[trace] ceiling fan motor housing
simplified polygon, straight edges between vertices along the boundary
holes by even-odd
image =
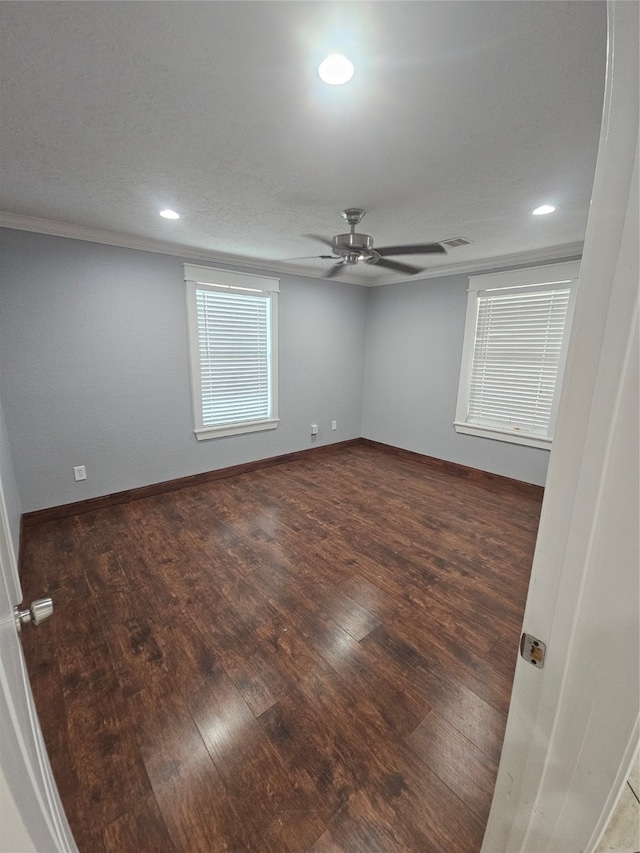
[[[333,254],[337,261],[324,276],[328,278],[338,275],[345,265],[357,265],[359,261],[389,269],[405,274],[415,275],[423,271],[424,268],[388,259],[387,255],[444,253],[446,251],[440,243],[422,244],[411,244],[383,247],[377,250],[373,248],[373,237],[355,232],[355,228],[366,213],[362,208],[347,208],[340,213],[350,227],[350,233],[336,235],[330,240],[317,235],[307,235],[315,240],[331,246]]]
[[[373,238],[365,234],[351,233],[335,235],[332,240],[333,251],[339,254],[345,254],[355,252],[368,254],[373,248]]]
[[[341,256],[344,263],[354,265],[363,257],[371,257],[373,248],[373,239],[368,235],[355,233],[355,227],[366,213],[362,208],[348,208],[340,212],[351,228],[350,233],[337,235],[332,238],[332,246],[334,254]]]

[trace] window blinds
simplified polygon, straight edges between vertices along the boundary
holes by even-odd
[[[494,292],[486,291],[478,295],[476,330],[470,384],[467,422],[499,429],[509,429],[544,436],[548,435],[570,295],[569,287],[531,291],[512,288]]]
[[[243,423],[268,419],[271,414],[270,360],[270,293],[253,293],[202,289],[198,287],[196,291],[196,303],[202,406],[202,426],[216,426],[224,424]]]

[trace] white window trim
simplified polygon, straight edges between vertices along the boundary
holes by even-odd
[[[190,358],[193,408],[195,426],[194,433],[198,441],[275,429],[279,425],[278,410],[278,335],[277,302],[279,290],[279,279],[248,273],[242,273],[208,267],[184,264],[183,268],[187,295],[187,309],[190,349]],[[213,426],[204,425],[202,421],[202,400],[196,298],[196,289],[203,288],[223,292],[244,292],[251,291],[268,294],[271,302],[270,321],[271,359],[271,390],[272,402],[271,417],[263,420]]]
[[[456,414],[453,424],[457,433],[465,434],[550,450],[552,443],[558,404],[562,383],[575,304],[580,264],[579,260],[524,269],[469,277],[469,286]],[[571,292],[558,370],[558,380],[555,391],[548,436],[539,436],[518,431],[469,423],[465,420],[467,416],[478,307],[478,294],[495,289],[513,288],[542,289],[545,285],[561,282],[570,288]]]

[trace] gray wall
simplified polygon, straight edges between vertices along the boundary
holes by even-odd
[[[367,289],[358,286],[282,275],[279,303],[279,390],[281,424],[276,430],[198,442],[193,433],[185,291],[180,258],[0,228],[0,252],[2,256],[0,335],[0,382],[9,443],[23,512],[44,508],[311,447],[310,423],[321,426],[316,445],[353,438],[361,435]],[[72,466],[85,464],[88,481],[75,483]],[[331,419],[338,420],[338,431],[330,432]]]
[[[549,451],[456,433],[452,425],[455,415],[467,300],[468,275],[456,275],[370,289],[366,341],[366,362],[362,433],[364,437],[420,453],[543,486],[545,481]]]
[[[371,289],[296,276],[281,276],[279,307],[280,356],[279,379],[281,424],[277,430],[198,442],[193,434],[185,295],[181,258],[0,228],[0,384],[4,412],[0,464],[15,547],[20,513],[101,495],[311,447],[310,423],[320,424],[316,445],[363,436],[368,438],[533,483],[544,484],[549,452],[456,433],[453,428],[466,306],[467,275],[451,276]],[[87,466],[87,482],[73,481],[72,466]],[[339,430],[330,432],[330,420],[337,419]]]
[[[17,559],[19,544],[20,517],[23,512],[14,472],[12,456],[10,450],[1,397],[0,398],[0,480],[5,501],[11,538],[11,545]]]

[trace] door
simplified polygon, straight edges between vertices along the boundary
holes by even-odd
[[[491,812],[483,846],[484,853],[590,853],[595,849],[638,750],[640,673],[638,537],[639,500],[638,299],[638,3],[610,2],[607,71],[604,113],[593,194],[580,275],[580,286],[523,627],[548,646],[542,670],[518,658],[505,740]]]
[[[21,602],[22,594],[10,535],[2,486],[0,481],[0,753],[2,765],[0,769],[0,806],[2,810],[2,826],[0,830],[0,850],[15,853],[30,853],[35,850],[50,853],[78,853],[61,804],[44,745],[31,692],[13,611],[14,606]],[[39,630],[29,624],[23,630]]]

